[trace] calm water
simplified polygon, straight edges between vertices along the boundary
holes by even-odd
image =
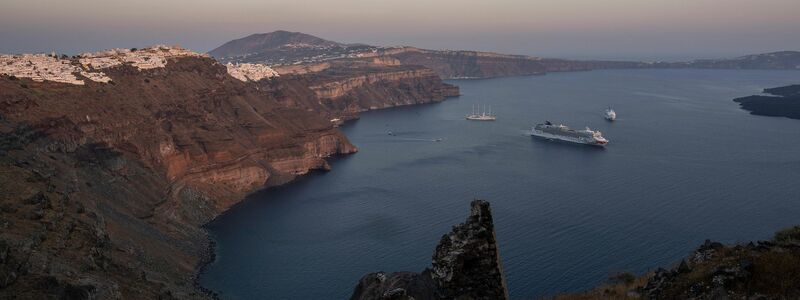
[[[471,198],[487,198],[493,206],[500,249],[512,298],[526,298],[587,289],[603,281],[612,273],[622,271],[641,273],[676,262],[707,238],[730,243],[770,237],[776,229],[800,223],[800,120],[753,116],[739,109],[731,98],[757,93],[763,88],[800,82],[800,72],[687,70],[612,70],[479,80],[455,81],[464,95],[441,103],[371,112],[341,128],[360,149],[360,153],[335,160],[332,172],[309,176],[289,186],[256,193],[208,226],[217,243],[218,258],[201,277],[201,283],[227,299],[348,299],[360,276],[373,271],[420,271],[428,265],[438,239],[466,217]],[[542,141],[523,135],[523,131],[544,119],[601,130],[611,143],[606,150]],[[490,104],[500,119],[492,123],[469,122],[462,119],[474,104]],[[601,113],[611,103],[620,117],[616,123],[605,123]]]

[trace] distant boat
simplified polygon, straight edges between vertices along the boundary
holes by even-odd
[[[491,106],[489,106],[489,112],[487,113],[485,104],[482,113],[478,114],[476,110],[474,104],[472,113],[466,116],[467,121],[468,120],[481,121],[492,121],[496,120],[496,118],[491,112]]]
[[[609,106],[605,111],[605,119],[609,121],[614,121],[616,118],[616,114],[614,110]]]

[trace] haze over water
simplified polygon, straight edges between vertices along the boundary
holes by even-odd
[[[427,266],[440,237],[466,218],[473,197],[491,201],[501,254],[512,298],[526,298],[591,288],[618,271],[641,273],[676,262],[708,238],[729,243],[769,238],[774,231],[798,223],[800,192],[800,120],[755,116],[739,109],[733,98],[758,93],[764,88],[797,83],[800,73],[789,71],[674,70],[608,70],[523,77],[455,81],[463,95],[438,104],[399,108],[363,113],[361,119],[341,127],[360,152],[334,160],[332,172],[309,176],[287,186],[256,193],[208,226],[217,243],[217,259],[199,279],[202,285],[219,293],[223,299],[347,299],[361,276],[374,271],[420,271]],[[606,150],[537,140],[522,134],[534,124],[546,120],[601,130],[611,143]],[[497,122],[470,122],[463,119],[474,104],[489,104],[498,117]],[[601,114],[607,105],[613,105],[620,118],[614,124],[604,121]]]

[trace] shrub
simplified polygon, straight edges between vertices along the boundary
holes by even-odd
[[[790,228],[784,229],[777,232],[774,237],[775,242],[782,243],[787,243],[796,242],[800,243],[800,226],[795,226]]]

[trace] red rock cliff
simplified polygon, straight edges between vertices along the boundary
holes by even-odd
[[[193,274],[208,252],[208,238],[201,226],[242,199],[245,194],[265,186],[283,184],[314,169],[328,169],[327,157],[357,151],[333,125],[330,118],[353,118],[362,110],[438,101],[457,94],[457,87],[445,84],[432,70],[419,66],[400,66],[392,59],[332,63],[310,68],[299,68],[297,74],[253,82],[242,82],[228,75],[226,68],[209,57],[170,58],[165,68],[141,70],[124,65],[102,70],[114,81],[102,84],[87,80],[85,85],[33,81],[6,76],[0,77],[0,231],[0,294],[28,298],[67,297],[128,298],[204,298],[209,296],[194,285]]]

